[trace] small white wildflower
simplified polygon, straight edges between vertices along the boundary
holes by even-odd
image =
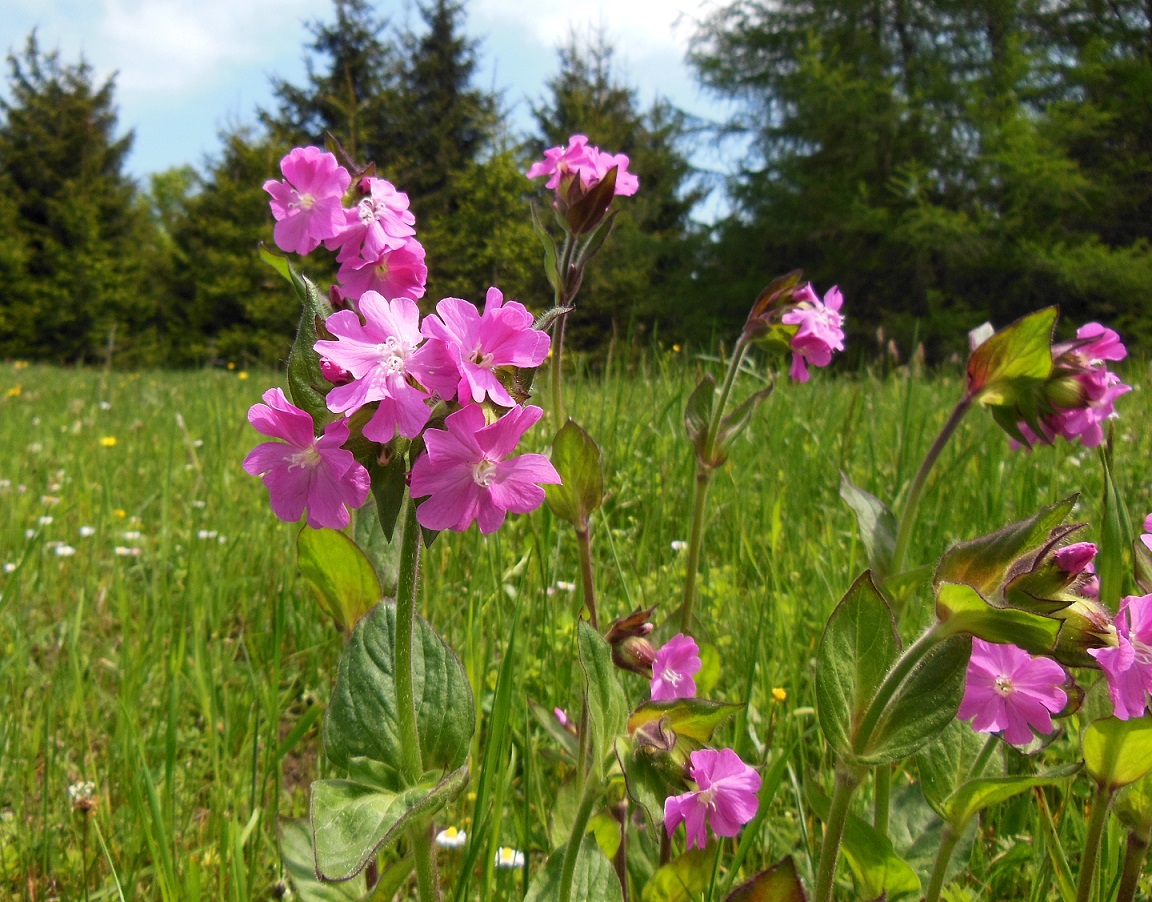
[[[197,535],[199,539],[206,540],[215,539],[218,535],[218,531],[202,529],[198,531]]]
[[[495,856],[495,866],[499,868],[516,868],[523,867],[525,859],[521,851],[508,847],[500,846]]]
[[[133,557],[141,555],[141,549],[137,547],[116,546],[114,552],[117,556],[126,557]]]
[[[575,592],[576,588],[575,583],[564,581],[556,581],[555,586],[556,590],[571,593]]]
[[[688,546],[686,541],[682,540],[673,540],[671,543],[671,549],[676,552],[681,552],[687,549]]]
[[[93,536],[97,530],[94,527],[85,525],[79,528],[79,535],[83,538],[87,538]]]
[[[199,448],[203,447],[204,443],[202,439],[196,439],[192,443],[195,448]]]
[[[10,573],[14,572],[17,568],[17,564],[12,562],[6,562],[3,566],[3,571],[6,573]]]
[[[228,537],[224,535],[219,535],[217,542],[222,545],[227,544],[228,540]]]
[[[90,811],[95,807],[94,798],[96,787],[92,781],[80,781],[69,786],[67,792],[74,811],[81,811],[86,812]]]
[[[36,530],[31,528],[26,529],[24,534],[25,538],[29,539],[33,538],[36,534]]]
[[[12,482],[8,479],[0,479],[0,490],[6,490],[12,487]]]
[[[27,492],[27,486],[23,484],[19,484],[16,486],[17,492],[22,494]]]
[[[99,409],[106,411],[111,409],[111,403],[106,401],[100,401],[98,405]]]
[[[65,544],[61,544],[54,548],[56,556],[67,557],[73,556],[76,552],[76,549],[72,546]]]
[[[191,506],[198,509],[204,509],[206,506],[206,502],[203,500],[194,500],[191,502]]]
[[[39,454],[43,449],[43,445],[38,442],[28,444],[27,451],[32,454]]]
[[[45,515],[38,518],[38,524],[41,526],[46,526],[51,525],[54,521],[53,516]]]
[[[466,831],[458,830],[454,825],[437,833],[435,837],[435,841],[437,845],[444,848],[455,849],[461,848],[467,842],[467,835]]]
[[[47,506],[55,505],[59,503],[61,499],[59,497],[51,495],[43,495],[40,499],[41,503]],[[58,490],[58,486],[53,486],[49,487],[53,490]]]
[[[134,530],[122,532],[123,538],[129,541],[139,541],[142,537],[142,533]]]

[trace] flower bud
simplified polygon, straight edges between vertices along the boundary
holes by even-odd
[[[1090,566],[1098,550],[1095,544],[1088,542],[1077,542],[1056,550],[1054,554],[1055,561],[1058,567],[1067,573],[1075,575],[1081,573]]]
[[[1116,647],[1119,643],[1117,631],[1109,611],[1099,601],[1083,598],[1055,614],[1053,618],[1063,621],[1058,633],[1053,657],[1065,665],[1099,668],[1097,662],[1087,653],[1089,649]]]
[[[612,659],[617,667],[646,677],[651,679],[652,665],[656,659],[655,649],[647,639],[632,636],[612,645]]]

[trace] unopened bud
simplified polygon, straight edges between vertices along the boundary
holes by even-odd
[[[616,667],[650,678],[653,664],[656,658],[656,651],[648,640],[637,636],[632,636],[612,645],[612,657]]]
[[[654,626],[649,620],[655,610],[655,606],[647,609],[638,609],[630,614],[618,619],[612,623],[605,637],[607,642],[612,645],[631,637],[645,637],[653,631]]]
[[[1062,621],[1054,649],[1054,658],[1065,665],[1098,668],[1098,664],[1092,656],[1087,653],[1088,649],[1118,646],[1118,635],[1110,613],[1100,602],[1092,599],[1082,598],[1055,614],[1055,618]]]
[[[676,745],[677,739],[676,733],[671,729],[669,720],[666,716],[657,720],[649,721],[636,730],[633,737],[637,749],[654,755],[667,754],[673,751]]]
[[[1064,571],[1069,574],[1078,574],[1082,572],[1090,565],[1097,553],[1097,547],[1094,543],[1086,542],[1078,542],[1056,550],[1054,556],[1056,564]]]

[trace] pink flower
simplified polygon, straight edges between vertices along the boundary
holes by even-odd
[[[445,298],[437,304],[436,313],[425,318],[421,330],[426,337],[442,344],[442,349],[458,366],[458,375],[445,374],[428,386],[446,398],[458,397],[460,403],[481,402],[487,397],[500,406],[513,406],[515,402],[504,387],[495,371],[504,366],[531,367],[540,365],[547,357],[551,338],[544,332],[534,329],[533,315],[521,304],[514,301],[505,304],[502,293],[494,287],[488,290],[483,315],[470,302],[456,298]]]
[[[359,201],[356,206],[345,211],[346,224],[337,236],[325,242],[330,251],[339,248],[337,260],[342,263],[359,258],[363,261],[379,260],[384,252],[401,249],[415,233],[415,218],[409,209],[409,198],[386,180],[377,178],[366,178],[361,185],[367,188],[368,195]]]
[[[306,508],[309,527],[340,529],[350,522],[349,508],[357,508],[366,500],[369,489],[369,474],[342,445],[349,437],[348,425],[341,420],[327,425],[321,437],[315,437],[312,416],[288,402],[281,389],[273,388],[263,395],[263,404],[255,404],[249,409],[248,420],[261,434],[285,440],[260,444],[246,456],[242,466],[249,475],[261,475],[270,495],[271,508],[279,518],[288,522],[297,522]]]
[[[423,434],[428,452],[416,461],[411,471],[410,486],[413,499],[429,495],[417,510],[417,520],[427,529],[464,531],[476,520],[482,534],[491,534],[504,523],[506,512],[527,513],[539,507],[546,495],[540,484],[559,484],[561,480],[551,462],[543,455],[530,453],[506,460],[528,428],[539,420],[543,412],[539,407],[516,407],[489,425],[481,406],[470,404],[445,418],[446,430],[429,429]]]
[[[326,398],[330,411],[349,415],[369,403],[380,402],[362,433],[371,440],[385,443],[391,441],[397,431],[406,438],[416,438],[429,419],[428,394],[410,380],[422,381],[427,369],[422,358],[428,356],[418,347],[423,340],[419,327],[419,310],[415,302],[407,298],[385,299],[373,290],[361,295],[359,307],[365,323],[351,310],[336,312],[326,320],[325,326],[338,340],[317,340],[314,348],[324,359],[350,373],[353,381],[332,389]]]
[[[757,811],[761,777],[753,768],[746,764],[730,749],[701,749],[691,753],[689,775],[700,789],[667,798],[664,808],[665,829],[670,837],[681,822],[685,823],[688,849],[706,846],[706,821],[718,837],[735,837],[743,825],[752,819]]]
[[[1107,360],[1117,361],[1124,359],[1127,355],[1126,349],[1116,332],[1098,323],[1093,322],[1084,325],[1077,330],[1077,342],[1087,342],[1080,345],[1076,352],[1093,363],[1101,363]]]
[[[1060,569],[1069,574],[1078,574],[1087,570],[1092,573],[1092,562],[1097,553],[1097,546],[1089,542],[1079,542],[1057,549],[1054,553],[1054,561]]]
[[[790,375],[795,381],[808,382],[807,364],[823,367],[829,363],[833,352],[844,348],[843,316],[839,312],[842,305],[842,295],[837,287],[830,288],[822,302],[809,284],[795,293],[796,307],[781,316],[781,322],[787,325],[798,325],[799,329],[790,341],[793,359]]]
[[[1118,635],[1118,646],[1087,650],[1095,658],[1104,672],[1115,716],[1123,720],[1142,716],[1146,708],[1146,693],[1152,692],[1152,595],[1128,596],[1122,599],[1115,623]]]
[[[275,242],[281,250],[306,255],[316,248],[320,242],[335,237],[346,223],[342,199],[352,177],[338,162],[335,156],[316,147],[296,148],[283,158],[280,167],[285,181],[268,180],[263,187],[272,196],[271,209],[277,222],[273,232]]]
[[[696,686],[693,677],[700,670],[702,665],[697,644],[692,638],[683,634],[677,634],[657,651],[652,666],[651,697],[655,702],[694,697],[696,693]]]
[[[1152,513],[1145,517],[1143,525],[1144,532],[1139,537],[1143,545],[1152,553]]]
[[[963,720],[972,719],[972,728],[978,732],[1001,732],[1008,743],[1022,745],[1033,741],[1033,729],[1042,734],[1050,733],[1053,729],[1051,715],[1063,709],[1067,703],[1067,693],[1060,687],[1068,677],[1059,664],[1047,658],[1030,656],[1027,652],[1011,644],[994,644],[974,637],[964,694],[957,716]]]
[[[394,250],[383,250],[379,256],[367,261],[357,257],[349,259],[341,265],[337,276],[343,295],[356,299],[368,291],[375,291],[387,298],[405,297],[415,299],[423,297],[427,275],[424,247],[417,241],[411,238],[401,247]]]
[[[586,191],[601,181],[610,169],[617,168],[614,194],[622,196],[632,196],[638,189],[638,177],[626,171],[630,159],[624,154],[610,154],[587,144],[587,137],[581,134],[575,134],[570,137],[568,147],[554,147],[544,151],[545,160],[534,163],[526,174],[529,179],[547,175],[551,176],[545,187],[561,191],[566,176],[579,176],[582,189]]]

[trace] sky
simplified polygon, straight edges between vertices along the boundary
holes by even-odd
[[[5,52],[22,50],[27,35],[35,28],[42,51],[57,50],[67,65],[86,58],[98,84],[115,72],[120,131],[134,130],[136,140],[126,168],[145,185],[148,174],[186,163],[198,167],[219,148],[219,131],[254,121],[257,108],[271,106],[270,80],[274,76],[303,83],[307,22],[332,20],[332,0],[4,0],[4,15],[0,19],[0,46]],[[579,5],[551,0],[464,0],[466,34],[479,41],[478,87],[500,90],[518,128],[526,132],[530,126],[529,103],[545,99],[545,81],[557,71],[557,49],[574,29],[581,35],[601,27],[615,50],[618,76],[637,91],[643,107],[660,95],[690,113],[706,117],[717,113],[716,101],[700,91],[684,58],[697,21],[719,5],[717,0],[586,0]],[[414,3],[403,0],[376,0],[377,13],[397,24],[420,22]]]

